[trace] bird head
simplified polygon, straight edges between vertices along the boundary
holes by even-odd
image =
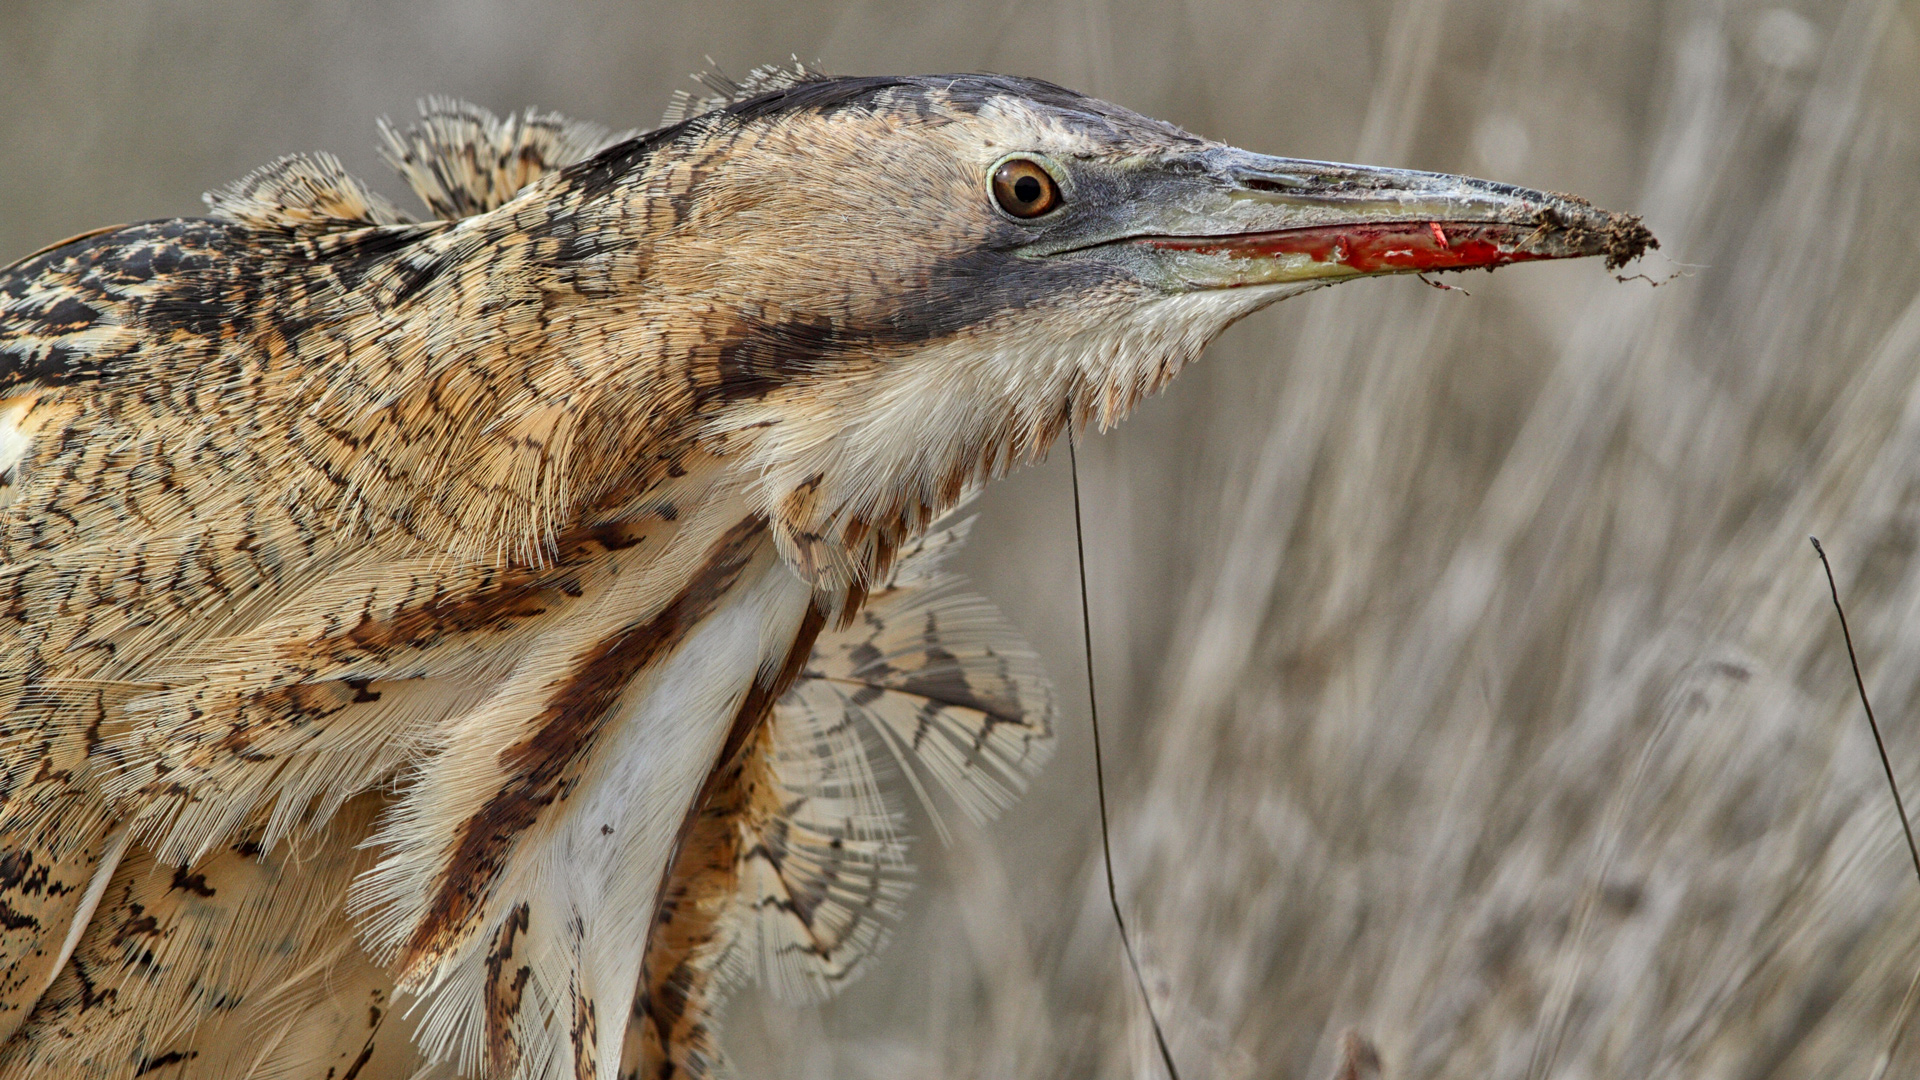
[[[1602,212],[1579,199],[1455,176],[1272,157],[1235,148],[1041,81],[987,75],[824,78],[799,71],[708,103],[699,114],[611,146],[530,186],[515,199],[411,254],[415,282],[465,236],[508,291],[538,292],[537,304],[499,296],[467,310],[539,311],[539,331],[542,372],[514,378],[550,384],[542,399],[586,403],[540,423],[574,424],[572,462],[700,458],[769,521],[789,562],[825,589],[855,588],[883,573],[894,549],[982,482],[1044,454],[1061,433],[1114,422],[1163,385],[1231,323],[1279,299],[1350,278],[1591,255],[1621,263],[1653,242],[1637,219]],[[519,440],[547,455],[556,442],[542,429]],[[615,486],[574,478],[563,484],[573,496]]]
[[[1170,379],[1231,323],[1283,297],[1350,278],[1591,255],[1622,262],[1652,242],[1639,223],[1572,198],[1456,176],[1280,158],[1241,150],[1044,82],[992,75],[810,79],[745,99],[604,153],[574,169],[575,186],[620,189],[619,212],[648,225],[643,285],[670,311],[699,314],[689,378],[701,388],[700,437],[735,461],[776,523],[784,551],[806,574],[858,581],[885,564],[891,547],[981,482],[1042,455],[1061,433],[1090,421],[1105,427]]]

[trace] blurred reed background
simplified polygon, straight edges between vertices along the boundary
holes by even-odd
[[[843,73],[992,69],[1043,76],[1259,151],[1456,171],[1577,193],[1645,216],[1665,243],[1646,280],[1618,284],[1592,263],[1460,278],[1470,297],[1402,279],[1356,283],[1282,304],[1238,327],[1164,397],[1081,451],[1119,877],[1159,1006],[1188,1080],[1331,1076],[1348,1028],[1377,1043],[1388,1078],[1874,1076],[1920,952],[1920,902],[1806,535],[1829,544],[1898,771],[1920,793],[1920,2],[1901,0],[1085,0],[641,3],[471,0],[256,4],[202,0],[7,0],[0,13],[0,259],[96,225],[197,212],[197,195],[283,153],[327,149],[398,197],[373,155],[375,115],[405,118],[427,93],[459,95],[501,111],[535,105],[618,126],[648,126],[706,54],[734,73],[793,54]],[[1100,889],[1064,455],[989,491],[967,567],[1036,642],[1063,688],[1062,753],[1006,821],[917,848],[924,880],[902,933],[865,980],[836,1002],[797,1011],[742,995],[725,1030],[741,1078],[1155,1076],[1158,1068]],[[1918,1033],[1885,1075],[1920,1074]]]

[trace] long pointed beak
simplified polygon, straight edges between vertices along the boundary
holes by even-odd
[[[1222,147],[1206,155],[1205,184],[1189,186],[1147,225],[1155,231],[1130,235],[1120,242],[1153,250],[1164,269],[1192,288],[1227,288],[1385,274],[1497,267],[1521,261],[1603,256],[1608,270],[1617,268],[1659,244],[1638,217],[1604,211],[1575,196],[1536,191],[1462,176],[1279,158]]]

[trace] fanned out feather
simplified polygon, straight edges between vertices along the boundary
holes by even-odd
[[[633,133],[614,134],[602,126],[532,110],[500,118],[481,106],[435,95],[419,104],[420,120],[401,131],[384,118],[379,121],[383,159],[398,172],[437,219],[455,220],[496,209],[530,184],[563,167],[584,160],[602,148],[630,137]]]
[[[933,780],[971,820],[983,824],[1011,804],[1051,754],[1055,705],[1051,684],[1032,649],[988,601],[964,590],[965,578],[939,570],[939,563],[962,543],[971,519],[949,531],[937,532],[900,556],[900,569],[848,629],[822,638],[812,661],[782,706],[830,713],[841,710],[866,722],[906,768]]]
[[[733,976],[747,974],[763,982],[782,1000],[799,1002],[825,998],[857,973],[863,960],[882,947],[911,884],[897,801],[883,791],[870,754],[871,732],[852,714],[793,707],[791,697],[775,709],[770,756],[783,814],[762,826],[742,856],[738,897],[742,901],[739,945],[726,960]]]
[[[202,196],[214,218],[253,228],[313,234],[409,223],[409,219],[383,197],[347,172],[342,164],[330,154],[286,156],[251,173],[226,188]]]
[[[735,81],[714,67],[691,77],[703,86],[704,92],[674,91],[661,120],[661,127],[670,126],[743,100],[805,83],[830,78],[821,71],[809,68],[795,56],[789,64],[772,64],[755,67],[742,79]]]
[[[971,518],[932,532],[900,554],[895,571],[851,627],[822,634],[804,673],[773,711],[770,755],[773,778],[784,794],[782,813],[760,823],[741,854],[734,954],[725,959],[726,974],[753,973],[785,1001],[812,1001],[837,991],[883,943],[910,884],[899,806],[880,786],[886,774],[898,771],[939,820],[923,779],[929,779],[974,821],[984,821],[1012,802],[1051,752],[1055,705],[1051,685],[1029,645],[989,602],[965,589],[965,580],[941,565],[966,540]]]

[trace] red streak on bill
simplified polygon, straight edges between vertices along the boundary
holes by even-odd
[[[1315,261],[1348,266],[1358,273],[1463,269],[1501,266],[1512,263],[1574,256],[1581,253],[1528,248],[1541,231],[1526,225],[1432,221],[1313,227],[1272,232],[1212,237],[1152,237],[1142,241],[1162,248],[1232,256],[1268,258],[1290,254],[1304,254]]]

